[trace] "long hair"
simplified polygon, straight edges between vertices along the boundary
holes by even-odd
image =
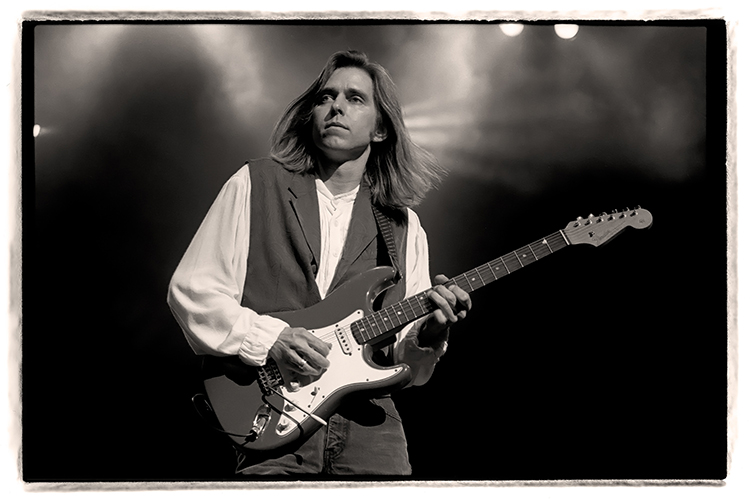
[[[429,190],[437,186],[445,172],[433,156],[412,141],[405,126],[395,84],[385,69],[381,65],[370,61],[363,52],[349,50],[334,53],[318,77],[307,90],[289,105],[275,126],[271,139],[271,157],[285,165],[290,170],[298,172],[310,172],[316,168],[315,160],[319,153],[312,139],[312,114],[316,98],[335,70],[346,67],[359,67],[369,74],[373,82],[375,104],[378,114],[378,125],[386,128],[388,134],[383,142],[372,142],[365,175],[372,194],[372,202],[384,208],[401,209],[419,204]]]

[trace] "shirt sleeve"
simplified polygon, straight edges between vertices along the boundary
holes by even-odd
[[[287,323],[267,315],[261,315],[250,309],[240,305],[247,269],[250,228],[250,198],[251,188],[248,166],[245,165],[227,181],[210,208],[173,275],[169,285],[167,303],[195,354],[207,354],[219,356],[238,355],[244,363],[255,366],[262,366],[265,362],[270,349]]]
[[[404,363],[410,366],[412,373],[412,380],[410,385],[422,385],[429,380],[434,370],[436,363],[445,352],[447,348],[447,330],[445,338],[440,340],[431,346],[419,346],[417,339],[417,334],[424,319],[413,322],[403,329],[398,336],[394,352],[394,360],[398,363]],[[429,264],[429,251],[427,237],[416,214],[409,209],[407,236],[406,261],[406,297],[410,297],[430,288],[431,284]]]

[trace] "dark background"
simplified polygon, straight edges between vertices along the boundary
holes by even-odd
[[[651,230],[626,232],[604,247],[575,246],[475,293],[472,315],[452,332],[450,348],[428,385],[398,393],[416,479],[714,479],[726,477],[727,228],[725,150],[726,62],[724,22],[586,24],[569,41],[558,37],[550,23],[527,24],[518,37],[505,36],[496,23],[289,24],[25,24],[23,28],[23,473],[25,481],[233,480],[234,454],[226,439],[207,429],[192,409],[190,397],[200,389],[199,365],[165,303],[168,280],[222,183],[248,159],[266,155],[271,128],[285,106],[306,88],[336,49],[357,48],[388,68],[400,90],[408,126],[415,141],[432,151],[451,173],[417,210],[430,239],[432,272],[455,275],[562,228],[575,217],[641,205],[655,216]]]

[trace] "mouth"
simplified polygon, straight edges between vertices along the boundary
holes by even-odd
[[[332,128],[339,128],[343,129],[348,130],[348,127],[340,123],[337,122],[333,122],[328,124],[324,127],[327,129]]]

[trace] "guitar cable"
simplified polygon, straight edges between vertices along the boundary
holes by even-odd
[[[293,406],[313,419],[317,422],[324,426],[328,425],[326,421],[314,414],[305,410],[298,405],[293,401],[285,396],[283,394],[278,388],[273,388],[274,393],[281,397],[285,401]]]

